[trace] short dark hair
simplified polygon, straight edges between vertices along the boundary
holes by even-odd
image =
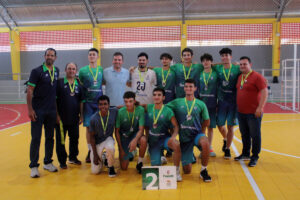
[[[189,48],[184,48],[182,51],[182,57],[184,52],[188,52],[192,55],[190,56],[193,56],[193,50]]]
[[[213,59],[212,55],[208,54],[209,53],[204,53],[200,58],[200,60],[201,62],[205,60],[208,60],[213,61]]]
[[[156,92],[160,92],[164,95],[162,96],[165,96],[165,90],[163,88],[159,87],[155,88],[153,91],[153,95],[155,91]]]
[[[98,49],[94,48],[90,48],[88,52],[94,51],[95,52],[99,55],[99,53]]]
[[[70,62],[66,64],[65,69],[66,70],[68,65],[70,64],[74,64],[76,67],[76,71],[78,68],[77,64],[73,62]]]
[[[144,52],[142,52],[138,54],[137,58],[145,56],[147,60],[148,58],[148,54]]]
[[[160,55],[160,60],[164,59],[162,58],[168,58],[166,59],[172,60],[173,59],[171,55],[167,53],[164,53]]]
[[[46,56],[47,52],[49,51],[53,51],[56,57],[57,53],[56,50],[53,48],[47,48],[45,51],[44,55]]]
[[[113,58],[115,56],[121,56],[123,60],[123,54],[120,52],[116,52],[113,54]]]
[[[249,63],[251,63],[251,59],[250,58],[246,56],[242,56],[240,59],[240,60],[247,59]]]
[[[232,50],[229,48],[222,48],[219,52],[220,55],[224,54],[228,54],[232,55]]]
[[[187,79],[186,78],[185,83],[190,83],[194,84],[195,88],[196,86],[196,81],[193,79]]]
[[[109,104],[110,104],[110,100],[108,96],[104,95],[101,96],[97,99],[98,105],[100,101],[105,101],[105,99],[108,103]]]
[[[123,99],[127,99],[131,98],[135,99],[135,95],[136,96],[134,92],[130,91],[128,91],[124,93],[123,98]]]

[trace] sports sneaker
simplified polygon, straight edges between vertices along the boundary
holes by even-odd
[[[216,157],[216,153],[212,150],[214,149],[210,149],[209,155],[211,156],[209,157]]]
[[[258,159],[254,158],[251,158],[251,159],[248,165],[249,167],[253,167],[256,166]]]
[[[114,169],[114,166],[110,167],[109,168],[109,177],[115,177],[116,175],[116,173]]]
[[[68,163],[76,165],[81,165],[81,161],[76,158],[68,161],[70,162]]]
[[[103,152],[102,156],[101,157],[101,158],[103,165],[104,166],[108,168],[108,161],[106,157],[106,152]]]
[[[225,149],[224,156],[225,159],[230,159],[231,157],[230,149]]]
[[[182,181],[182,177],[180,173],[179,172],[176,176],[177,182],[181,182]]]
[[[143,163],[141,162],[137,164],[136,167],[137,170],[140,175],[142,170],[143,164]]]
[[[67,165],[64,163],[65,164],[60,164],[60,168],[63,169],[67,169]]]
[[[161,156],[161,165],[163,165],[167,164],[167,160],[165,156]]]
[[[50,172],[57,172],[58,171],[56,167],[51,163],[44,165],[44,169],[49,171]]]
[[[33,178],[37,178],[41,176],[40,175],[37,167],[33,167],[32,169],[31,167],[31,174],[29,175]]]
[[[212,179],[211,178],[208,174],[207,169],[205,169],[201,171],[200,174],[200,178],[202,178],[204,182],[211,182]]]
[[[248,156],[246,156],[242,154],[234,158],[235,161],[237,161],[241,160],[246,161],[250,160],[250,157]]]
[[[91,163],[90,156],[90,150],[89,150],[85,160],[86,163]]]
[[[225,140],[223,140],[223,145],[222,150],[224,153],[227,145],[227,141]]]

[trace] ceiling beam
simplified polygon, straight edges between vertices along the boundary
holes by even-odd
[[[0,0],[0,14],[1,18],[10,30],[13,30],[16,26],[17,28],[17,23],[15,21],[11,16],[7,9],[2,1],[3,0]]]
[[[287,5],[291,0],[280,0],[279,15],[277,12],[277,22],[279,22],[280,21],[283,14],[284,10]]]
[[[89,1],[90,0],[82,0],[85,6],[89,16],[91,22],[94,28],[96,25],[97,23],[98,25],[98,21],[94,12],[92,6]]]

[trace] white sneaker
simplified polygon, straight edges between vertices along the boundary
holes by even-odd
[[[32,169],[31,167],[31,174],[29,175],[33,178],[37,178],[41,176],[40,175],[37,167],[33,167]]]
[[[182,180],[181,174],[179,172],[176,177],[177,178],[177,182],[181,182]]]
[[[167,160],[165,156],[161,156],[161,165],[163,165],[167,164]]]
[[[49,164],[44,165],[44,169],[49,171],[50,172],[57,172],[58,171],[56,167],[51,163]]]

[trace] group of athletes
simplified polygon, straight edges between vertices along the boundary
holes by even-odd
[[[99,174],[103,166],[108,167],[108,176],[113,177],[117,175],[114,168],[115,140],[116,140],[119,154],[120,168],[126,170],[130,162],[134,157],[137,147],[139,149],[136,170],[141,173],[145,154],[147,149],[150,155],[151,165],[160,165],[165,162],[164,149],[169,155],[173,153],[173,159],[176,169],[177,181],[182,181],[180,170],[180,160],[184,173],[191,173],[192,165],[196,160],[193,151],[195,145],[200,150],[201,165],[200,176],[206,183],[212,180],[208,172],[207,167],[210,156],[217,156],[212,148],[213,130],[217,126],[224,139],[222,148],[225,160],[231,158],[230,148],[234,134],[233,128],[237,123],[238,112],[237,99],[237,92],[241,89],[240,96],[244,98],[242,105],[247,101],[242,92],[243,87],[247,88],[251,81],[246,80],[253,76],[251,65],[250,57],[241,57],[239,66],[232,64],[232,51],[228,48],[224,48],[219,51],[222,63],[213,65],[213,57],[209,54],[203,54],[200,58],[201,64],[194,64],[193,59],[193,52],[190,48],[186,48],[181,52],[182,62],[171,66],[173,58],[169,53],[162,53],[160,57],[162,67],[148,67],[148,55],[142,51],[137,57],[139,65],[128,70],[122,67],[123,59],[122,53],[117,52],[113,55],[112,66],[104,69],[96,63],[100,53],[94,47],[88,51],[89,65],[83,67],[79,70],[76,63],[68,63],[65,68],[66,76],[59,79],[59,69],[53,65],[56,58],[56,51],[50,48],[45,51],[45,62],[40,66],[32,70],[28,84],[27,99],[28,111],[31,122],[31,132],[30,159],[31,177],[35,178],[40,176],[38,169],[39,149],[42,128],[44,124],[45,132],[45,150],[44,169],[54,173],[58,170],[52,163],[54,129],[56,129],[56,150],[61,169],[67,169],[66,161],[68,156],[69,163],[80,165],[81,161],[77,160],[78,152],[79,125],[83,122],[86,129],[87,144],[89,151],[86,162],[91,164],[91,170],[93,174]],[[259,149],[252,151],[252,156],[250,160],[250,146],[243,147],[243,153],[234,160],[249,160],[249,166],[255,166],[258,159],[258,154],[260,150],[260,123],[259,126]],[[254,99],[256,106],[254,114],[261,120],[265,100],[264,96]],[[258,92],[265,91],[266,85],[264,78],[255,76],[255,84],[259,83]],[[69,157],[67,154],[64,145],[67,132],[70,138]],[[126,86],[130,87],[132,91],[127,91]],[[102,88],[105,84],[105,96]],[[75,75],[79,71],[78,80]],[[251,136],[253,144],[256,140]],[[175,138],[179,135],[179,141]]]

